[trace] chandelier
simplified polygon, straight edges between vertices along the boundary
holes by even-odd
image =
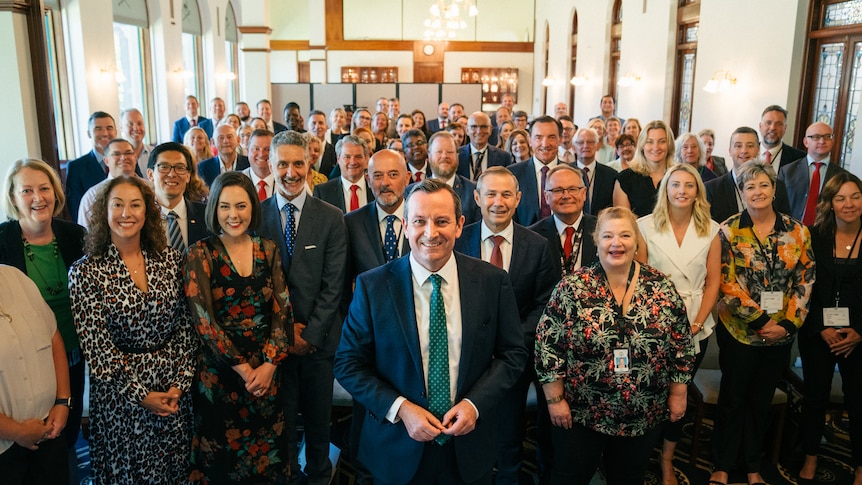
[[[474,0],[436,0],[429,9],[431,16],[424,21],[425,30],[424,35],[427,40],[437,40],[454,39],[459,31],[467,28],[467,23],[462,17],[462,13],[470,17],[474,17],[478,14],[478,10],[474,3]]]

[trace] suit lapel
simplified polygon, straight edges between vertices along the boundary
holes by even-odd
[[[389,270],[393,277],[388,279],[387,284],[392,303],[390,307],[394,310],[395,316],[401,328],[408,351],[412,358],[417,375],[424,376],[417,324],[415,314],[415,307],[413,295],[412,276],[409,259],[403,258],[393,263]]]
[[[519,226],[515,225],[513,233],[512,247],[510,264],[508,273],[511,281],[513,282],[517,279],[516,276],[519,276],[519,270],[526,267],[525,258],[526,260],[526,253],[521,246],[522,244],[523,232],[521,231]]]
[[[365,221],[364,227],[366,231],[366,237],[372,244],[377,266],[383,265],[386,261],[383,253],[382,242],[380,238],[380,235],[377,216],[377,208],[375,203],[367,212],[367,217]]]
[[[476,271],[470,271],[469,264],[461,257],[454,255],[458,267],[459,289],[461,301],[461,325],[462,337],[461,354],[459,358],[458,381],[454,398],[456,402],[463,396],[463,387],[464,381],[469,372],[468,365],[470,361],[470,356],[476,337],[477,326],[480,322],[479,310],[484,307],[484,302],[475,300],[482,294],[476,290],[481,284]]]

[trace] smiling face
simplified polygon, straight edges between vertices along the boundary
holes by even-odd
[[[761,173],[747,181],[743,187],[742,193],[742,197],[745,202],[749,210],[761,210],[771,208],[773,199],[775,194],[775,188],[773,183],[766,174]]]
[[[153,183],[156,198],[160,204],[172,207],[183,197],[183,194],[190,179],[190,174],[187,170],[183,175],[178,174],[174,169],[179,168],[188,170],[187,162],[185,156],[181,153],[177,151],[166,151],[159,154],[155,164],[154,169],[148,169],[148,177]],[[170,169],[166,174],[161,171]]]
[[[303,120],[299,108],[291,106],[285,110],[283,114],[286,122],[289,129],[296,131],[300,131],[302,127]]]
[[[229,159],[235,155],[239,142],[235,129],[230,125],[226,124],[218,127],[215,134],[216,145],[218,149],[220,157]]]
[[[608,218],[596,228],[599,261],[605,270],[629,268],[633,260],[637,245],[637,234],[632,224],[628,219],[616,218]]]
[[[705,159],[711,157],[714,147],[714,140],[712,136],[706,134],[700,137],[705,149]]]
[[[456,173],[458,166],[458,155],[454,140],[448,137],[442,136],[436,136],[432,144],[429,149],[428,154],[429,163],[434,176],[443,180],[447,180],[452,177]]]
[[[340,155],[338,159],[338,163],[343,177],[353,183],[357,182],[364,176],[367,169],[368,159],[365,154],[365,150],[362,146],[344,142],[342,146]]]
[[[135,155],[133,146],[128,142],[124,140],[115,142],[110,144],[105,155],[105,163],[112,177],[125,176],[129,176],[135,173],[137,162]]]
[[[699,145],[696,138],[690,135],[685,141],[680,149],[680,154],[682,161],[696,167],[698,166],[700,158],[700,152]]]
[[[456,218],[454,201],[449,191],[441,190],[433,193],[417,191],[412,194],[407,204],[405,235],[410,245],[412,257],[422,266],[431,272],[435,272],[442,268],[452,255],[456,239],[460,237],[463,227],[464,217]]]
[[[88,136],[92,139],[94,147],[98,153],[103,153],[106,146],[111,140],[117,137],[117,134],[114,121],[111,117],[101,117],[99,118],[95,118],[92,123],[88,128]]]
[[[399,137],[403,136],[406,132],[413,128],[413,122],[412,118],[404,117],[398,117],[396,124],[396,131]]]
[[[309,131],[315,135],[319,139],[324,139],[325,133],[328,128],[325,115],[321,114],[314,114],[309,117],[308,125]]]
[[[514,216],[522,194],[518,191],[516,180],[511,174],[489,174],[482,177],[474,193],[474,198],[481,211],[483,220],[487,227],[496,233],[508,227]]]
[[[786,119],[783,113],[776,110],[772,110],[763,115],[759,124],[760,131],[763,144],[767,147],[774,147],[780,144],[783,137],[786,131]]]
[[[527,139],[522,133],[518,133],[513,136],[511,143],[511,150],[517,161],[523,161],[529,159],[532,155],[530,149],[529,141]]]
[[[544,197],[552,212],[562,221],[567,224],[572,224],[576,222],[582,211],[587,195],[584,182],[575,172],[568,170],[559,170],[548,176],[546,182],[546,190]]]
[[[238,103],[235,108],[235,113],[239,116],[242,121],[246,121],[251,115],[249,107],[246,103]]]
[[[13,179],[14,188],[13,195],[13,202],[18,211],[18,218],[21,223],[27,225],[44,227],[51,223],[56,203],[56,196],[50,178],[42,171],[25,167],[20,169]]]
[[[198,116],[199,108],[199,104],[196,98],[192,96],[188,96],[185,101],[185,106],[186,116],[189,118],[194,118]]]
[[[647,161],[653,164],[664,164],[668,153],[668,138],[665,129],[653,128],[648,131],[643,148],[643,154]]]
[[[406,161],[416,168],[420,168],[424,166],[429,154],[427,143],[424,136],[409,136],[406,140],[407,144],[402,147],[405,154]]]
[[[214,98],[211,102],[210,107],[211,117],[215,120],[220,120],[224,117],[226,109],[225,104],[223,100],[219,98]]]
[[[737,133],[732,135],[729,150],[729,155],[733,161],[735,170],[738,170],[744,163],[757,157],[759,149],[758,139],[756,135],[752,133]]]
[[[249,141],[248,146],[248,156],[251,168],[259,178],[264,178],[270,174],[270,148],[272,136],[267,135],[253,136]]]
[[[688,209],[692,207],[695,201],[698,190],[697,182],[693,175],[683,170],[676,170],[669,176],[667,184],[667,197],[670,206],[681,209]]]
[[[560,142],[560,133],[556,124],[551,122],[538,122],[533,125],[531,132],[531,146],[534,157],[542,163],[546,165],[556,159]]]
[[[848,224],[858,221],[862,215],[862,192],[859,187],[855,182],[850,181],[843,184],[836,195],[831,199],[832,206],[836,219]]]
[[[142,141],[146,133],[143,117],[139,111],[135,110],[125,112],[122,119],[122,127],[123,137],[132,142],[138,147]]]
[[[258,113],[258,117],[262,118],[267,124],[271,121],[272,113],[272,108],[270,103],[266,102],[260,102],[257,106]]]
[[[279,192],[282,196],[289,200],[293,200],[305,190],[306,179],[308,171],[308,164],[306,160],[306,154],[302,147],[294,145],[280,145],[276,151],[271,153],[270,167],[275,177],[275,182]]]
[[[388,150],[382,150],[373,155],[370,160],[368,170],[371,190],[379,207],[391,215],[397,209],[403,199],[405,189],[409,179],[405,163],[398,154]]]
[[[223,234],[235,238],[246,234],[252,218],[252,204],[246,191],[242,187],[235,185],[224,187],[220,194],[217,207],[217,220]]]
[[[116,246],[126,242],[135,243],[140,243],[140,234],[145,222],[146,210],[144,198],[139,188],[128,183],[120,183],[114,187],[108,195],[108,224],[111,231],[111,238]]]

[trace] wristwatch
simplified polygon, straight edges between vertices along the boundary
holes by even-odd
[[[67,397],[65,398],[57,398],[54,403],[54,405],[62,405],[67,407],[72,410],[72,397]]]

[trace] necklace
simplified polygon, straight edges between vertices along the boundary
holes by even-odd
[[[59,250],[56,236],[53,236],[51,244],[53,249],[54,267],[56,274],[56,283],[52,285],[42,273],[38,263],[35,262],[35,255],[29,242],[26,238],[22,238],[26,256],[32,264],[31,266],[35,269],[42,281],[48,294],[55,296],[60,295],[65,289],[63,282],[62,273],[59,267]]]

